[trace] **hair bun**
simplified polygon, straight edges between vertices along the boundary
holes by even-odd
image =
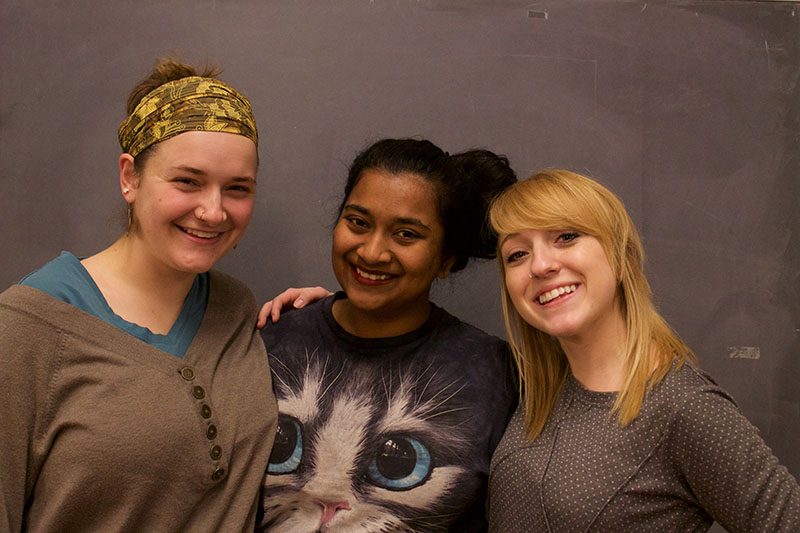
[[[508,158],[485,149],[473,149],[454,155],[453,159],[461,171],[465,183],[463,189],[467,198],[463,212],[463,222],[469,230],[463,232],[464,237],[472,237],[472,242],[464,244],[471,257],[487,259],[496,257],[497,237],[488,222],[489,207],[496,196],[508,187],[517,182],[517,175],[510,166]]]

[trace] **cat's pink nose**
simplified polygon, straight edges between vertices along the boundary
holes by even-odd
[[[339,510],[350,510],[350,504],[346,501],[331,502],[319,499],[313,499],[312,502],[322,507],[323,511],[320,521],[319,527],[322,529],[333,517]]]

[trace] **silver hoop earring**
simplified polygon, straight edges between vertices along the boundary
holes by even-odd
[[[205,222],[204,218],[205,214],[205,210],[202,210],[200,215],[198,216],[199,220]]]
[[[529,272],[528,275],[529,278],[532,279],[533,279],[533,276],[531,272]]]

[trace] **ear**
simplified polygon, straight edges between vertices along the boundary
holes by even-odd
[[[447,278],[450,274],[450,271],[456,259],[456,256],[451,256],[444,260],[436,276],[441,279]]]
[[[119,157],[119,166],[120,172],[119,177],[121,190],[124,198],[127,203],[133,203],[135,199],[136,193],[139,183],[139,177],[135,170],[134,159],[130,154],[124,153]]]

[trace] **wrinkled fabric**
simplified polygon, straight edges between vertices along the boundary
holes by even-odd
[[[258,140],[256,123],[249,101],[235,89],[215,79],[194,76],[168,82],[158,87],[146,95],[140,102],[132,114],[121,124],[118,133],[122,151],[135,157],[152,145],[187,131],[201,131],[224,132],[239,134],[251,139],[257,146]]]

